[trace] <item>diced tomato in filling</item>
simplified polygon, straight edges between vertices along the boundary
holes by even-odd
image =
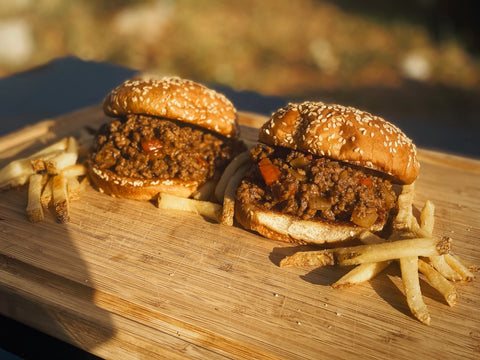
[[[281,175],[281,172],[276,165],[273,164],[269,158],[263,158],[258,164],[260,172],[264,180],[266,185],[268,186],[279,180]]]
[[[143,150],[147,152],[150,152],[157,151],[163,147],[163,143],[158,139],[154,138],[154,139],[142,141],[141,144]]]
[[[362,185],[364,185],[368,187],[372,187],[373,185],[373,183],[371,179],[367,177],[361,177],[359,180],[359,184]]]

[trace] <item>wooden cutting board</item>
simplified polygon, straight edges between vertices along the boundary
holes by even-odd
[[[339,267],[282,269],[277,265],[282,257],[304,248],[269,240],[239,227],[225,227],[193,214],[159,210],[153,204],[112,198],[88,188],[85,194],[71,205],[72,218],[69,224],[58,224],[48,213],[45,221],[33,225],[26,218],[26,189],[0,192],[0,312],[106,359],[192,358],[197,359],[313,359],[390,358],[475,359],[480,357],[480,286],[478,281],[458,284],[459,302],[451,309],[427,282],[421,281],[424,297],[432,317],[432,326],[423,325],[411,316],[404,297],[398,267],[394,264],[370,282],[342,290],[334,290],[329,286],[349,269]],[[421,173],[416,185],[415,208],[420,209],[428,198],[436,204],[435,235],[453,237],[453,251],[468,263],[480,264],[480,161],[420,149]],[[78,135],[84,127],[96,128],[107,120],[97,106],[58,118],[45,121],[0,139],[0,165],[66,135]],[[256,140],[258,126],[266,120],[260,115],[241,113],[242,135],[247,139]]]

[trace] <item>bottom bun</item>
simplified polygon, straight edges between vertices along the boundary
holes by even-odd
[[[190,197],[197,189],[200,182],[194,181],[182,181],[177,179],[159,180],[137,179],[120,176],[109,170],[100,169],[91,164],[88,169],[89,176],[92,182],[99,191],[115,197],[134,199],[147,201],[153,199],[160,193],[166,193],[182,197]]]
[[[351,240],[356,238],[367,229],[355,225],[352,223],[336,223],[332,221],[322,220],[302,220],[293,216],[264,210],[253,204],[242,204],[237,201],[235,207],[235,219],[245,228],[255,231],[264,236],[271,239],[300,244],[331,244]],[[372,231],[380,231],[382,228],[381,224],[368,229]]]

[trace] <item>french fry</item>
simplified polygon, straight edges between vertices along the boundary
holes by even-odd
[[[42,159],[32,159],[34,160],[30,160],[30,162],[32,169],[34,173],[44,171],[45,169],[45,161]]]
[[[68,177],[67,179],[66,177],[67,189],[67,195],[70,202],[74,200],[78,200],[80,197],[80,184],[79,180],[75,177]]]
[[[44,215],[42,205],[40,200],[43,186],[44,178],[43,174],[32,174],[29,179],[28,197],[28,201],[26,209],[27,215],[30,221],[34,223],[40,221],[44,220]]]
[[[471,281],[475,278],[472,272],[456,257],[451,254],[447,254],[445,255],[444,256],[445,260],[448,265],[461,276],[463,281]]]
[[[32,166],[33,171],[36,172],[47,170],[47,163],[52,160],[56,158],[61,157],[65,152],[65,150],[57,150],[50,153],[41,156],[36,158],[30,159],[30,162]]]
[[[398,259],[404,257],[425,256],[445,254],[450,250],[451,244],[451,240],[447,238],[439,240],[430,238],[415,238],[369,245],[363,245],[323,250],[318,251],[298,252],[282,260],[280,264],[281,267],[292,266],[320,266],[337,264],[342,266],[355,265],[365,263],[372,263]]]
[[[391,264],[392,260],[379,262],[360,264],[351,270],[334,283],[332,285],[333,288],[338,289],[353,286],[357,284],[371,280],[373,278]],[[385,242],[385,240],[369,231],[366,231],[360,234],[359,239],[365,244],[377,244]]]
[[[240,167],[251,159],[251,155],[249,151],[245,151],[236,156],[229,164],[225,169],[215,189],[215,197],[219,202],[223,202],[225,192],[229,182],[231,178],[234,174]]]
[[[205,217],[213,220],[219,222],[221,214],[221,205],[211,202],[192,199],[188,198],[184,198],[168,194],[162,193],[158,195],[157,203],[157,207],[162,209],[173,210],[177,210],[190,212],[201,215]]]
[[[54,178],[50,177],[44,187],[40,198],[40,201],[44,209],[48,209],[52,203],[53,195],[53,179]]]
[[[35,171],[32,162],[36,168],[44,166],[39,161],[44,162],[41,159],[51,156],[65,150],[68,143],[67,138],[64,138],[59,141],[54,143],[31,155],[25,158],[18,159],[11,162],[5,166],[0,170],[0,190],[23,185],[27,182],[29,178]]]
[[[61,151],[65,151],[67,149],[68,143],[68,138],[65,137],[54,143],[36,152],[28,157],[30,159],[40,158],[44,158],[49,156],[52,154],[57,153]]]
[[[367,245],[362,245],[355,247],[334,249],[337,260],[340,265],[352,265],[362,263],[367,263],[398,259],[404,257],[438,255],[448,253],[451,247],[451,243],[450,239],[443,239],[439,240],[431,238],[415,238],[409,239],[401,240],[379,244]]]
[[[416,218],[415,221],[413,223],[411,231],[415,236],[422,237],[432,237],[432,234],[428,232],[424,229],[420,227],[420,225],[416,222]]]
[[[449,306],[455,306],[458,296],[456,290],[452,283],[450,282],[443,276],[438,272],[429,264],[421,259],[418,259],[418,267],[419,271],[425,275],[429,283],[433,287],[442,294],[446,301]]]
[[[73,164],[62,169],[60,172],[63,176],[68,178],[75,177],[83,176],[87,174],[87,168],[82,164]]]
[[[69,202],[78,198],[89,182],[86,176],[87,170],[83,164],[77,164],[79,149],[77,140],[73,137],[67,137],[27,157],[13,161],[0,170],[0,190],[6,188],[22,185],[29,182],[28,202],[26,211],[29,218],[32,222],[41,221],[44,217],[44,210],[52,206],[60,223],[68,222],[70,218],[69,209]],[[78,178],[83,176],[81,183]]]
[[[424,324],[430,325],[431,318],[422,296],[419,282],[418,271],[418,258],[415,256],[411,256],[407,257],[403,257],[399,259],[403,284],[408,305],[413,315]]]
[[[407,230],[407,231],[412,229],[412,221],[416,221],[413,215],[412,211],[412,207],[414,195],[414,183],[402,186],[402,193],[398,196],[397,204],[398,202],[398,212],[393,222],[392,226],[394,230],[399,231],[403,230]]]
[[[29,159],[21,159],[13,161],[0,170],[0,190],[23,185],[27,182],[29,178],[34,172],[31,164]]]
[[[244,163],[244,164],[240,166],[230,179],[224,193],[222,214],[221,221],[222,225],[232,226],[234,219],[235,195],[236,190],[240,184],[241,181],[245,173],[248,169],[250,165],[248,163]]]
[[[67,149],[56,156],[52,158],[50,158],[45,161],[45,167],[48,174],[55,175],[59,173],[63,169],[67,167],[75,164],[78,158],[78,145],[77,140],[73,137],[69,137],[67,141]]]
[[[360,264],[351,270],[346,274],[334,283],[332,285],[333,288],[337,289],[349,287],[364,282],[369,281],[391,264],[391,261],[383,261],[381,262]]]
[[[445,259],[445,255],[439,255],[437,256],[431,256],[427,258],[427,259],[431,266],[433,266],[442,276],[451,281],[460,281],[463,279],[461,274],[457,272],[447,263]]]
[[[424,205],[420,214],[420,228],[427,232],[428,234],[432,235],[434,227],[434,210],[435,208],[433,203],[429,200],[427,200]]]
[[[70,219],[69,200],[67,192],[67,182],[64,176],[59,174],[54,176],[52,185],[53,203],[54,210],[57,218],[57,221],[61,223],[67,223]]]

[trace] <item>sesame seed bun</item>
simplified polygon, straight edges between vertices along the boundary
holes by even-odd
[[[177,77],[166,77],[158,79],[136,79],[128,80],[109,93],[104,100],[103,105],[105,114],[115,117],[123,116],[129,114],[140,114],[161,117],[174,120],[179,120],[199,126],[218,133],[229,138],[237,137],[239,132],[236,110],[232,104],[224,95],[195,82]]]
[[[144,201],[152,200],[160,193],[166,193],[177,196],[184,197],[189,197],[195,192],[200,184],[196,181],[182,181],[178,179],[157,180],[129,178],[120,176],[109,170],[97,167],[94,163],[89,162],[88,173],[91,180],[99,191],[103,193],[108,194],[114,197],[125,198]]]
[[[261,127],[258,140],[267,144],[286,147],[320,156],[326,156],[333,159],[379,171],[389,175],[394,181],[404,184],[410,184],[417,178],[419,171],[419,164],[416,154],[416,147],[412,142],[399,128],[379,117],[352,107],[325,104],[321,102],[304,102],[300,104],[289,104],[273,114],[270,120]]]

